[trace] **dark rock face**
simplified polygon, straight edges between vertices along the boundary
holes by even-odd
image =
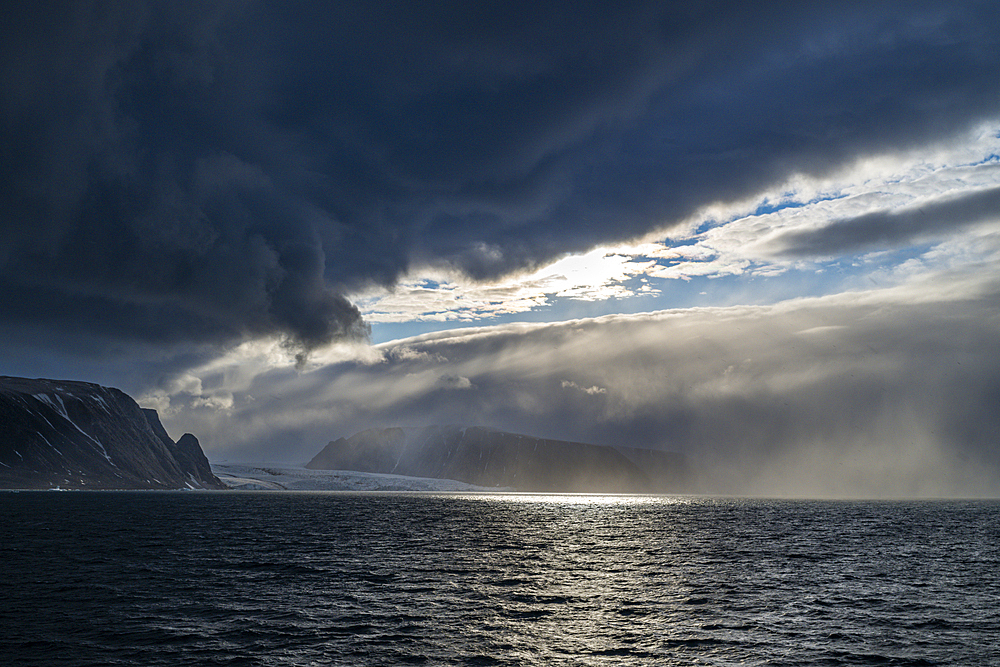
[[[213,474],[196,438],[187,433],[176,443],[166,434],[154,410],[143,410],[127,395],[119,390],[82,382],[0,377],[0,488],[129,489],[225,488]]]
[[[482,486],[513,487],[520,491],[626,493],[681,491],[686,469],[681,455],[645,450],[629,450],[636,460],[612,447],[543,439],[477,427],[437,426],[418,429],[374,429],[331,442],[305,467],[313,469],[349,470],[451,479]]]

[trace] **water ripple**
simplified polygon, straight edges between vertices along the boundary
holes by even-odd
[[[0,654],[24,667],[104,665],[625,665],[998,665],[994,638],[1000,635],[1000,504],[988,502],[801,502],[700,498],[231,492],[190,494],[156,493],[0,494],[0,558],[3,563]]]

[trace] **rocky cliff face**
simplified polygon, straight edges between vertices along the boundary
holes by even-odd
[[[82,382],[0,377],[0,488],[157,489],[195,488],[224,489],[213,473],[196,437],[186,433],[176,444],[164,430],[155,411],[141,409],[132,398],[119,390]]]
[[[611,447],[536,438],[478,427],[437,426],[419,429],[375,429],[330,442],[306,467],[311,469],[350,470],[450,479],[487,487],[513,487],[520,491],[629,493],[683,491],[686,467],[680,455],[644,450],[629,450],[623,452]]]

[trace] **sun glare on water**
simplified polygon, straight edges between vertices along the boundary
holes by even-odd
[[[508,493],[464,494],[457,496],[463,499],[484,502],[492,502],[534,504],[543,504],[589,506],[638,505],[659,504],[663,505],[686,504],[689,500],[682,497],[633,494],[566,493],[549,493],[509,492]]]

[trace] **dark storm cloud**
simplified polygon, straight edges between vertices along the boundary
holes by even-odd
[[[915,209],[900,211],[880,211],[838,221],[820,229],[785,234],[773,242],[781,254],[793,256],[815,256],[834,255],[860,250],[889,248],[910,243],[923,237],[947,235],[971,224],[1000,219],[1000,188],[993,188],[927,204]]]
[[[0,48],[4,86],[0,123],[3,237],[0,243],[0,305],[6,327],[44,327],[78,335],[145,341],[221,341],[277,332],[308,348],[364,329],[358,311],[340,294],[369,281],[389,284],[414,261],[448,262],[478,277],[491,276],[677,221],[703,204],[744,196],[792,173],[820,173],[871,152],[906,149],[954,133],[996,112],[1000,89],[1000,36],[993,3],[619,3],[466,3],[77,2],[23,4],[3,10],[7,35]]]

